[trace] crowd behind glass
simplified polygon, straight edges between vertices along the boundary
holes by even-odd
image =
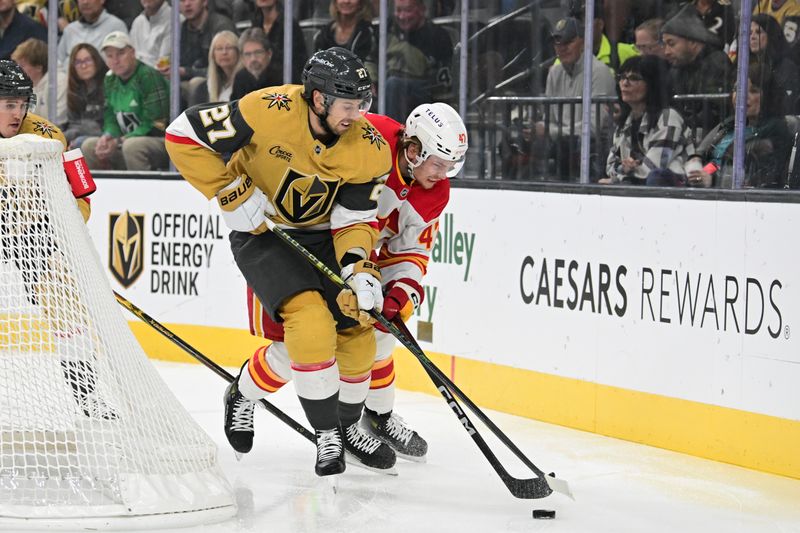
[[[363,59],[374,80],[373,110],[403,121],[410,110],[426,101],[445,101],[458,108],[468,125],[472,144],[463,178],[551,181],[654,186],[787,189],[800,187],[800,170],[794,156],[798,142],[800,103],[800,0],[588,0],[300,0],[58,0],[57,69],[48,69],[46,0],[0,0],[0,57],[15,59],[33,80],[39,103],[35,111],[62,126],[71,147],[81,147],[91,167],[109,170],[166,170],[169,164],[163,141],[164,129],[176,112],[198,103],[231,101],[259,88],[299,82],[304,62],[314,51],[334,46],[346,47]],[[180,27],[177,60],[173,56],[172,27]],[[54,75],[57,105],[52,105],[49,86]],[[170,93],[180,94],[179,105],[170,107]],[[171,6],[178,3],[179,21]]]

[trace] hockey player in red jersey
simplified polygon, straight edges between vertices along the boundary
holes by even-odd
[[[468,145],[466,129],[460,117],[453,108],[442,102],[420,105],[409,115],[405,127],[388,117],[371,113],[366,116],[391,146],[393,167],[378,200],[379,239],[377,245],[377,261],[381,269],[384,294],[383,315],[391,320],[399,315],[405,322],[422,302],[424,296],[421,281],[427,270],[429,258],[438,231],[439,217],[449,201],[450,184],[447,178],[455,176],[462,166]],[[376,329],[377,350],[361,425],[373,436],[390,445],[400,458],[421,462],[425,460],[428,444],[393,411],[395,396],[395,374],[392,354],[395,344],[394,336]],[[273,340],[271,345],[259,348],[250,360],[249,370],[253,383],[264,395],[275,392],[291,379],[282,327],[271,320],[252,290],[248,288],[248,305],[251,333]]]

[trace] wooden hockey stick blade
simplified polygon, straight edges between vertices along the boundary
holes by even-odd
[[[193,347],[173,332],[161,324],[114,290],[115,297],[120,304],[135,316],[157,331],[162,335],[229,383],[235,379],[233,375]],[[298,422],[266,400],[262,399],[258,401],[264,408],[313,444],[316,442],[315,435]]]

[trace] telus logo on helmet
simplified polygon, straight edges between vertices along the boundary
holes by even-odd
[[[433,121],[437,126],[441,127],[445,126],[444,125],[443,121],[436,116],[432,111],[431,109],[426,109],[426,113]]]

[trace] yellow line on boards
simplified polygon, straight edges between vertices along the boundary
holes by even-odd
[[[781,418],[620,388],[436,353],[427,353],[428,357],[447,374],[455,375],[457,384],[474,402],[482,407],[525,417],[772,473],[800,479],[800,422]],[[237,329],[164,324],[187,342],[222,366],[239,367],[257,348],[269,342]],[[422,367],[407,350],[398,347],[394,353],[397,388],[439,395]],[[143,322],[130,322],[130,327],[150,358],[168,361],[197,362]]]

